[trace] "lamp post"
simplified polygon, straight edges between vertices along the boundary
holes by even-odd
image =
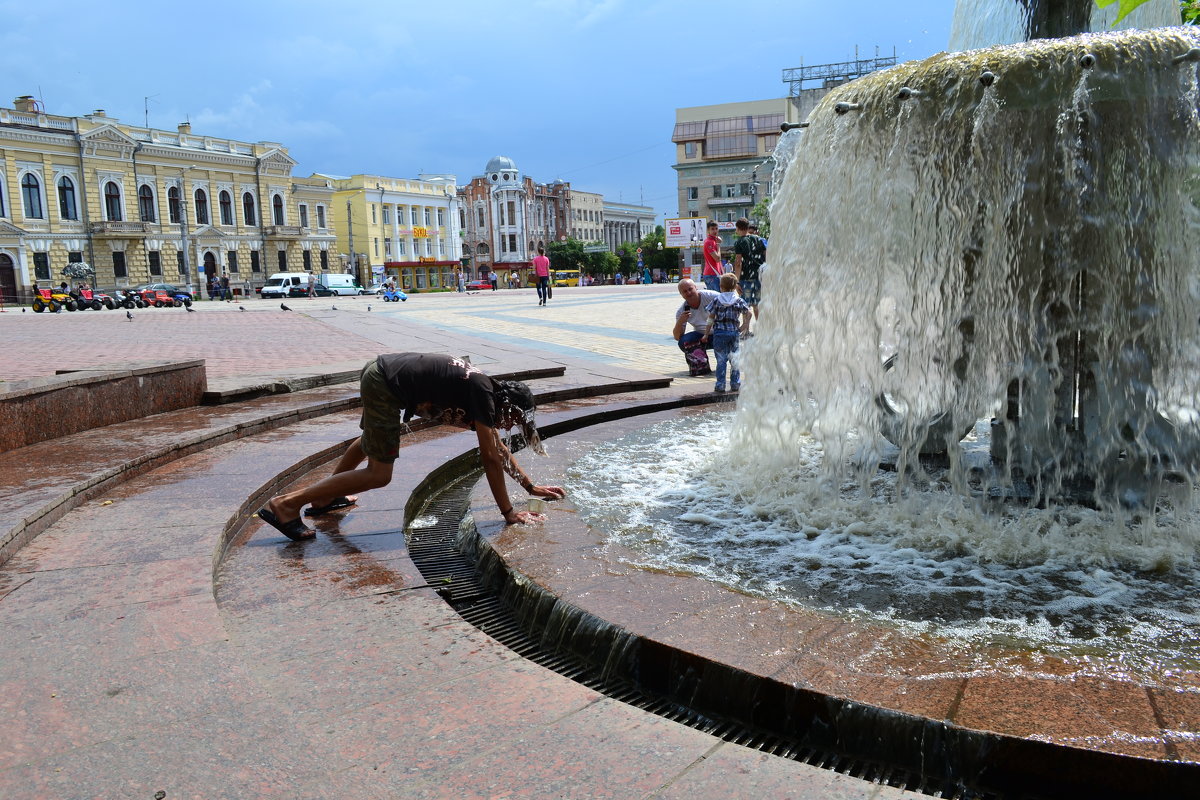
[[[187,192],[185,186],[185,176],[187,171],[196,169],[196,165],[189,165],[188,167],[180,169],[180,213],[181,241],[183,256],[183,274],[188,287],[188,291],[195,297],[197,293],[202,294],[200,287],[193,285],[190,264],[190,257],[189,230]]]

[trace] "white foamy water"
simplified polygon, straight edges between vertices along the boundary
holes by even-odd
[[[1133,671],[1158,674],[1166,669],[1200,666],[1200,644],[1194,631],[1200,619],[1200,600],[1196,594],[1199,519],[1191,513],[1134,519],[1071,506],[1040,510],[1009,504],[994,508],[954,490],[935,469],[928,470],[928,484],[901,492],[894,472],[876,472],[865,489],[855,480],[831,487],[820,445],[810,437],[799,437],[800,458],[791,469],[775,474],[743,471],[744,458],[729,449],[730,412],[722,412],[661,423],[591,450],[568,471],[568,490],[586,522],[609,532],[610,540],[636,552],[640,566],[692,574],[767,598],[962,640],[963,645],[1008,645],[1061,655],[1099,655]]]

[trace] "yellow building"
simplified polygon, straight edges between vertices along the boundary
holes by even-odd
[[[352,272],[366,286],[393,276],[398,286],[410,291],[453,286],[453,271],[460,266],[461,250],[456,179],[453,175],[420,175],[416,180],[360,174],[348,177],[318,175],[312,179],[329,181],[336,189],[333,201],[338,233],[337,247],[347,271]]]
[[[95,271],[94,285],[104,288],[163,282],[200,288],[226,272],[236,292],[251,292],[273,271],[329,270],[335,238],[330,204],[334,189],[328,181],[290,177],[295,162],[280,143],[245,142],[193,134],[187,122],[172,131],[126,125],[98,110],[80,117],[47,115],[31,97],[18,97],[12,109],[0,108],[0,296],[7,302],[28,300],[30,284],[58,285],[69,262],[86,262]]]

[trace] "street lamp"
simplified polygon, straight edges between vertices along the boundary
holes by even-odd
[[[181,241],[183,256],[183,274],[187,283],[189,293],[201,293],[198,286],[194,286],[192,282],[189,253],[190,246],[189,241],[189,232],[187,192],[185,185],[185,175],[187,171],[194,170],[198,168],[194,164],[180,170],[180,213]]]

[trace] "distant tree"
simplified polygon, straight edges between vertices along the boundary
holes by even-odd
[[[1120,22],[1122,19],[1139,6],[1149,0],[1095,0],[1097,6],[1102,8],[1107,7],[1119,1],[1119,13],[1114,23]],[[1194,5],[1194,2],[1185,1],[1180,4],[1186,16],[1186,10],[1188,5]]]
[[[1183,0],[1181,7],[1182,15],[1184,24],[1193,25],[1200,24],[1200,0]]]
[[[550,260],[551,270],[583,269],[586,260],[582,242],[570,236],[564,241],[551,241],[547,247],[547,256]]]
[[[756,204],[752,210],[750,219],[756,222],[758,226],[760,236],[769,237],[771,225],[770,214],[771,197],[765,197]]]

